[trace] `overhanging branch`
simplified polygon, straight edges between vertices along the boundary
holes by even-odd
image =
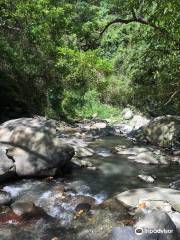
[[[178,49],[180,49],[180,42],[176,39],[173,38],[168,31],[164,28],[143,18],[139,17],[137,17],[135,12],[133,8],[132,10],[132,13],[133,17],[129,19],[124,19],[118,18],[108,23],[100,33],[100,35],[99,37],[101,38],[103,34],[104,34],[111,25],[118,24],[124,24],[135,23],[139,23],[144,25],[149,26],[160,32],[161,34],[165,35],[174,42]]]
[[[118,18],[108,23],[105,27],[100,34],[101,37],[104,33],[111,25],[120,23],[123,24],[127,24],[135,22],[136,23],[140,23],[144,25],[150,26],[157,30],[161,31],[160,32],[168,34],[168,32],[163,28],[162,28],[159,26],[150,22],[149,21],[142,18],[138,17],[135,16],[135,12],[134,11],[133,18],[128,19],[124,19]]]

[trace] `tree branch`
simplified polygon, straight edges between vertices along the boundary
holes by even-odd
[[[134,18],[129,19],[125,20],[127,19],[116,19],[108,23],[102,31],[101,30],[100,37],[101,37],[110,26],[114,24],[120,23],[124,24],[128,24],[134,22],[135,21]]]
[[[167,33],[165,34],[169,33],[164,29],[159,26],[149,22],[149,21],[142,18],[138,17],[135,16],[135,12],[133,12],[133,18],[127,19],[122,19],[118,18],[108,23],[102,31],[101,31],[100,35],[101,37],[104,33],[111,25],[120,23],[124,24],[128,24],[133,22],[140,23],[144,25],[147,25],[153,27],[153,28],[158,30],[163,33]]]
[[[0,23],[0,28],[8,29],[9,30],[20,31],[22,29],[15,27],[13,27],[5,25],[5,23],[1,24]]]
[[[123,24],[135,23],[139,23],[144,25],[149,26],[153,28],[161,33],[165,35],[174,42],[176,46],[180,49],[180,42],[172,37],[166,29],[161,27],[160,26],[148,21],[148,20],[145,19],[140,17],[137,17],[134,9],[132,9],[132,13],[133,17],[129,19],[124,19],[118,18],[108,23],[100,33],[99,38],[103,37],[102,36],[107,30],[111,25],[120,23]]]
[[[132,13],[132,15],[134,19],[137,19],[135,9],[133,7],[131,11]]]
[[[180,90],[180,89],[177,89],[171,96],[168,101],[164,104],[165,106],[169,104]]]

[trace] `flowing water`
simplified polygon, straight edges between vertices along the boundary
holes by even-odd
[[[132,143],[124,137],[107,137],[91,142],[89,146],[94,149],[96,153],[94,156],[87,158],[99,168],[97,170],[83,169],[74,169],[73,173],[64,178],[53,179],[49,181],[46,179],[25,179],[3,185],[2,187],[5,191],[10,192],[14,200],[32,201],[37,205],[43,208],[50,217],[51,218],[45,219],[33,220],[29,222],[18,223],[16,222],[10,222],[1,224],[0,229],[0,239],[9,240],[13,239],[24,240],[32,239],[33,240],[47,240],[52,239],[57,236],[59,240],[64,239],[72,240],[73,239],[92,239],[84,232],[86,229],[86,224],[80,223],[80,228],[78,228],[79,224],[76,224],[74,218],[74,210],[77,203],[75,199],[77,195],[90,196],[95,198],[97,204],[98,204],[118,193],[134,188],[155,186],[168,187],[168,184],[178,177],[179,173],[179,170],[177,166],[168,166],[146,165],[134,163],[125,156],[112,154],[110,149],[120,144],[128,146],[132,146]],[[156,176],[156,182],[151,184],[145,182],[138,178],[138,174]],[[60,186],[65,186],[67,190],[66,191],[69,200],[64,199],[56,188]],[[95,224],[93,228],[97,228]]]

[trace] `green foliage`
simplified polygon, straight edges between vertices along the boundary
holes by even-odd
[[[110,78],[106,96],[110,91],[109,102],[111,103],[125,106],[128,103],[137,107],[142,111],[147,112],[153,115],[168,114],[177,114],[180,109],[180,94],[178,94],[180,87],[179,74],[180,76],[180,57],[177,51],[173,51],[166,49],[163,43],[159,42],[158,46],[152,29],[145,29],[148,27],[134,26],[136,32],[132,34],[131,29],[126,27],[126,36],[124,36],[124,42],[126,42],[126,47],[124,47],[123,41],[119,46],[114,57],[114,77]],[[116,86],[115,89],[113,92],[113,86]],[[121,31],[124,32],[123,26]]]
[[[100,100],[100,95],[97,91],[93,90],[89,91],[84,95],[84,102],[83,106],[78,109],[77,107],[77,113],[75,113],[79,116],[87,118],[91,118],[94,116],[99,117],[104,119],[107,118],[113,118],[119,116],[120,116],[120,111],[119,109],[109,105],[101,103]]]
[[[125,19],[131,19],[135,13],[136,18],[145,19],[147,24],[141,24],[135,21],[127,25],[112,25],[102,39],[102,45],[103,53],[113,60],[114,72],[112,76],[106,80],[108,83],[104,94],[107,98],[108,103],[125,106],[127,103],[134,105],[142,111],[148,112],[152,115],[169,114],[180,114],[180,83],[179,79],[180,73],[180,54],[179,56],[180,46],[179,41],[180,29],[177,23],[180,19],[179,8],[179,1],[134,1],[121,1],[116,0],[112,1],[106,1],[109,7],[109,20],[118,18]]]
[[[95,1],[85,0],[72,1],[58,0],[39,0],[35,1],[29,0],[0,0],[1,15],[0,20],[0,28],[1,32],[0,41],[0,109],[2,114],[17,112],[21,115],[37,113],[57,118],[67,115],[75,117],[80,115],[90,117],[94,112],[101,116],[110,115],[116,112],[112,107],[108,107],[107,104],[118,107],[132,104],[144,111],[157,115],[166,113],[171,114],[180,114],[180,83],[179,79],[180,73],[180,59],[179,55],[180,47],[179,41],[180,31],[179,25],[180,19],[179,0],[168,1],[150,0],[145,1],[133,0],[128,1],[112,0]],[[99,35],[108,22],[117,18],[124,19],[135,19],[135,21],[128,24],[120,24],[112,25],[100,39]],[[144,21],[138,22],[138,18]]]

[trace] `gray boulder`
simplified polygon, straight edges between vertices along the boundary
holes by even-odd
[[[160,240],[177,240],[177,234],[176,227],[167,213],[160,211],[154,211],[150,213],[148,213],[139,219],[135,225],[136,230],[137,229],[142,229],[143,231],[141,236],[140,234],[138,239],[146,240],[144,239],[151,240],[149,239]]]
[[[14,161],[17,176],[38,176],[55,175],[57,170],[60,170],[64,165],[70,161],[74,154],[74,149],[70,146],[62,143],[60,139],[56,137],[55,132],[54,122],[44,120],[44,119],[24,119],[18,119],[9,121],[1,125],[0,130],[0,141],[7,144],[5,144],[7,151],[7,156]],[[7,136],[3,135],[7,132]]]
[[[145,126],[149,124],[150,120],[144,116],[140,115],[134,115],[132,119],[130,120],[128,124],[132,127],[133,130],[135,130]]]
[[[12,199],[11,200],[11,196],[10,193],[3,191],[0,190],[0,205],[5,205],[10,203]]]
[[[37,129],[43,128],[43,131],[47,131],[53,133],[51,134],[55,134],[56,132],[56,126],[55,121],[51,120],[47,120],[43,117],[40,118],[22,118],[10,120],[0,125],[0,142],[9,142],[13,132],[16,130],[23,129],[21,130],[26,129],[26,131],[31,131]],[[1,146],[4,147],[4,144]]]
[[[176,226],[177,231],[178,231],[180,237],[180,212],[177,212],[173,211],[169,213],[168,214]]]
[[[126,108],[122,111],[122,115],[125,120],[129,120],[132,119],[133,115],[134,115],[132,110],[130,108]]]
[[[18,201],[14,202],[11,206],[12,209],[15,214],[19,216],[22,216],[23,214],[30,213],[34,210],[35,206],[33,202],[25,202],[21,201]]]
[[[76,156],[79,158],[88,157],[93,156],[95,153],[93,149],[86,147],[75,147]]]
[[[128,148],[125,146],[116,146],[114,150],[115,153],[128,156],[128,159],[132,160],[138,163],[147,164],[170,164],[171,161],[173,161],[172,157],[167,154],[164,154],[164,152],[154,148],[150,147],[140,147],[136,146]]]
[[[170,188],[180,190],[180,179],[177,180],[169,184],[169,186]]]
[[[178,116],[166,115],[168,116],[164,116],[155,118],[151,121],[150,121],[148,125],[143,127],[137,131],[134,132],[133,135],[135,137],[139,140],[148,142],[150,143],[161,147],[172,148],[180,146],[180,117]]]
[[[172,189],[166,188],[157,187],[154,187],[150,188],[142,188],[129,190],[121,193],[116,196],[116,199],[121,202],[128,206],[133,207],[138,207],[139,203],[140,203],[147,200],[153,200],[158,201],[156,200],[161,200],[162,204],[164,201],[168,201],[176,211],[180,211],[180,191]]]

